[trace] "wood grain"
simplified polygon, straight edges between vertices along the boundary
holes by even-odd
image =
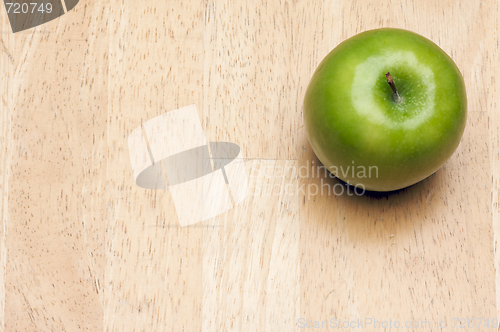
[[[0,331],[304,331],[299,322],[332,320],[371,320],[430,323],[430,327],[397,330],[462,331],[452,318],[500,318],[500,266],[500,133],[498,48],[500,15],[497,1],[368,0],[311,2],[301,1],[236,1],[202,0],[182,2],[110,0],[81,0],[75,9],[55,20],[13,35],[4,9],[0,4],[0,199]],[[302,102],[309,79],[322,58],[341,41],[359,32],[380,27],[397,27],[412,30],[436,42],[455,60],[465,79],[469,109],[467,127],[457,152],[436,174],[409,188],[390,194],[349,195],[337,180],[299,172],[302,166],[311,170],[319,164],[308,143],[302,120]],[[250,192],[244,202],[222,215],[188,227],[180,227],[170,190],[145,190],[134,184],[127,141],[130,132],[151,118],[190,104],[196,104],[207,141],[237,142],[244,154]],[[344,190],[344,194],[310,192],[326,186]],[[446,318],[447,326],[441,330],[435,325]],[[282,189],[302,187],[291,194]]]

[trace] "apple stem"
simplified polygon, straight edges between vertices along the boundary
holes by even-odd
[[[392,77],[389,71],[385,75],[391,88],[393,92],[393,98],[394,102],[399,103],[401,102],[401,98],[398,93]]]

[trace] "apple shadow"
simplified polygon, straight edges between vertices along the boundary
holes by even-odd
[[[430,218],[425,218],[426,212],[438,210],[440,205],[432,199],[440,188],[445,173],[441,167],[437,172],[417,183],[408,187],[393,191],[386,192],[364,191],[361,195],[359,190],[354,194],[355,187],[337,178],[327,175],[316,180],[333,187],[341,184],[345,189],[341,195],[317,194],[322,201],[326,200],[326,209],[333,213],[333,209],[339,210],[342,206],[340,213],[344,215],[345,224],[351,240],[367,241],[388,238],[399,230],[407,231],[425,223],[430,222]],[[314,154],[313,161],[319,166],[323,165]],[[318,225],[324,221],[318,220]],[[328,227],[334,226],[322,225]]]

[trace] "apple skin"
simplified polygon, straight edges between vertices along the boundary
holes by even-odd
[[[305,94],[303,115],[307,134],[313,150],[318,158],[331,173],[345,182],[370,191],[393,191],[412,185],[426,178],[438,170],[452,155],[458,146],[464,131],[467,117],[467,100],[465,86],[461,73],[451,58],[433,42],[418,34],[403,29],[383,28],[363,32],[343,41],[324,58],[313,75]],[[391,74],[401,99],[401,103],[395,103],[386,75],[387,71]]]

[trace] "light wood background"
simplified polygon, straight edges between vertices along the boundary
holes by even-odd
[[[499,318],[500,286],[498,241],[500,233],[500,213],[499,6],[496,0],[470,1],[433,0],[237,1],[82,0],[73,11],[41,26],[13,35],[5,11],[0,3],[0,219],[0,331],[301,331],[298,321],[331,320],[430,321],[431,329],[413,328],[399,331],[462,331],[452,318]],[[341,41],[357,33],[377,27],[396,27],[410,29],[438,43],[456,62],[465,77],[469,103],[468,124],[457,152],[436,174],[414,186],[392,194],[355,196],[341,195],[265,195],[254,185],[248,198],[236,208],[213,219],[188,227],[180,228],[170,192],[141,189],[134,184],[126,139],[132,130],[149,119],[179,107],[196,104],[207,140],[237,142],[247,159],[247,171],[265,187],[320,183],[320,177],[301,178],[294,172],[268,177],[262,172],[286,166],[298,167],[317,161],[307,140],[302,121],[302,101],[309,79],[322,58]],[[447,328],[437,329],[436,323],[447,319]]]

